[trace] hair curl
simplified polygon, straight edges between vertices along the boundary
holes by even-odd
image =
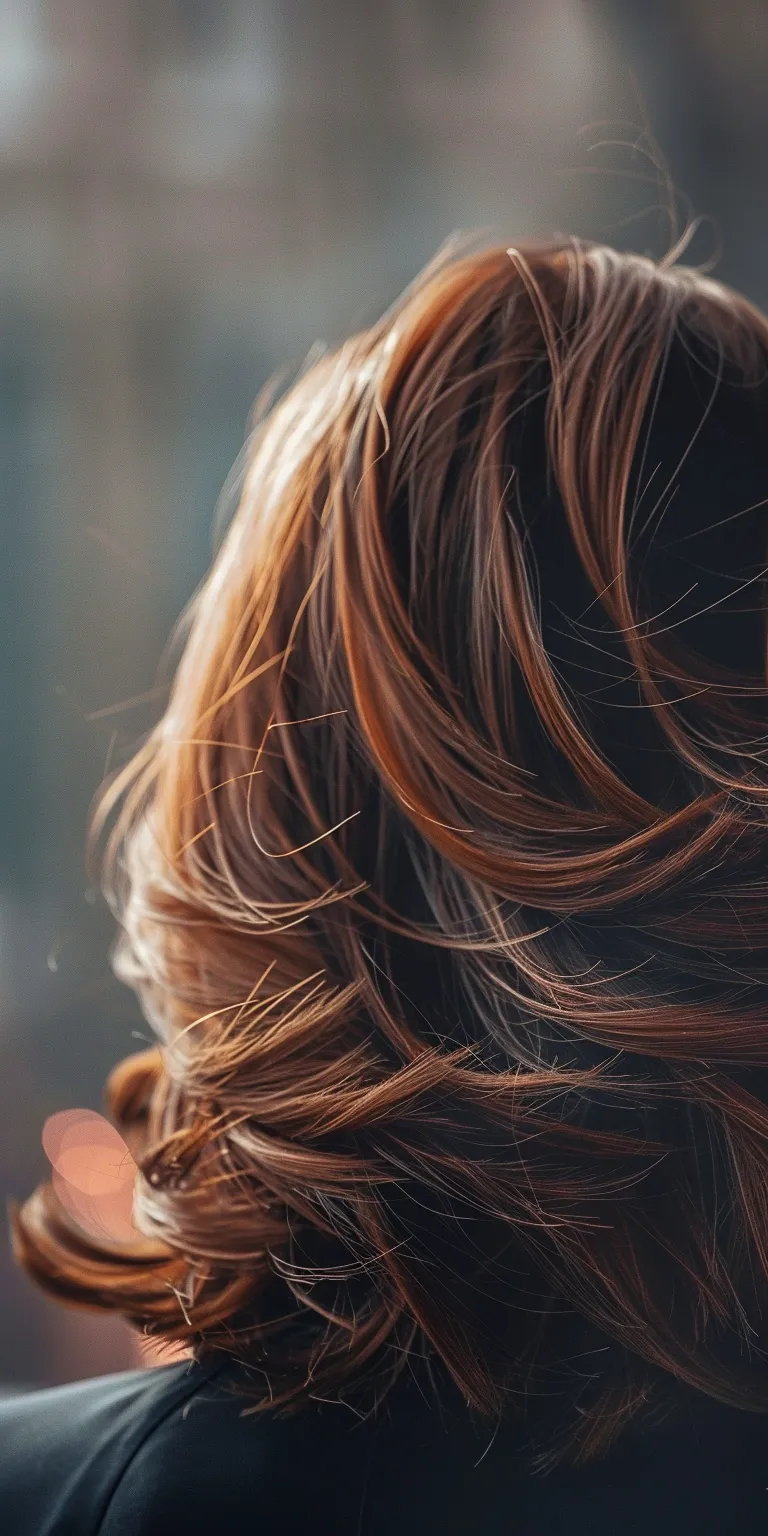
[[[255,432],[239,508],[194,608],[167,712],[136,757],[104,790],[95,823],[108,826],[106,889],[122,924],[115,968],[138,992],[162,1044],[117,1068],[108,1091],[116,1121],[142,1133],[135,1245],[101,1244],[77,1231],[46,1186],[13,1215],[17,1253],[30,1274],[62,1300],[121,1311],[152,1334],[255,1361],[268,1378],[264,1404],[290,1407],[361,1384],[384,1390],[413,1352],[433,1351],[475,1409],[568,1388],[572,1453],[592,1455],[671,1377],[735,1405],[767,1407],[761,1372],[768,1238],[766,982],[768,978],[764,414],[768,323],[744,299],[689,269],[570,240],[517,250],[495,249],[434,264],[379,324],[311,364]]]

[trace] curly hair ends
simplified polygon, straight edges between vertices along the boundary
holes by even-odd
[[[106,838],[106,890],[122,925],[115,968],[139,994],[161,1043],[112,1075],[111,1111],[139,1143],[135,1244],[101,1243],[77,1229],[45,1187],[12,1216],[17,1255],[37,1281],[66,1302],[118,1310],[158,1337],[255,1363],[264,1407],[296,1408],[310,1396],[384,1392],[410,1359],[428,1355],[481,1413],[551,1398],[565,1404],[558,1442],[577,1458],[605,1449],[629,1419],[681,1383],[727,1402],[763,1411],[767,1250],[768,762],[766,758],[766,321],[745,300],[693,270],[567,239],[543,246],[491,250],[435,263],[379,324],[311,364],[255,432],[240,506],[198,598],[167,711],[138,755],[102,792],[94,829]]]

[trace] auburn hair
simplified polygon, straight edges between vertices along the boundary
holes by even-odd
[[[629,1418],[680,1382],[729,1404],[765,1410],[765,1308],[768,1259],[768,781],[766,695],[767,321],[744,299],[692,268],[569,239],[436,261],[377,325],[311,362],[253,433],[239,505],[193,611],[166,713],[135,757],[101,792],[94,828],[106,838],[106,890],[120,921],[116,972],[138,991],[160,1044],[116,1068],[108,1092],[116,1123],[141,1136],[133,1244],[101,1242],[78,1229],[46,1185],[12,1215],[17,1257],[47,1290],[67,1302],[119,1311],[157,1337],[255,1363],[264,1406],[294,1408],[310,1397],[385,1390],[411,1357],[429,1355],[481,1413],[566,1393],[569,1450],[581,1458],[607,1446]]]

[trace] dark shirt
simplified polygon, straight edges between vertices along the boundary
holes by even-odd
[[[411,1378],[393,1390],[388,1408],[365,1420],[340,1405],[312,1404],[293,1417],[241,1414],[245,1402],[231,1391],[239,1370],[221,1361],[204,1366],[183,1364],[125,1373],[0,1400],[0,1530],[3,1536],[258,1536],[529,1536],[759,1536],[768,1536],[768,1419],[702,1402],[675,1430],[627,1439],[602,1460],[537,1476],[530,1472],[518,1428],[481,1426],[455,1405],[446,1413]]]

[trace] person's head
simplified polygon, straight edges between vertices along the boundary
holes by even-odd
[[[134,1245],[99,1244],[75,1230],[46,1188],[15,1215],[16,1248],[30,1272],[63,1299],[120,1310],[161,1337],[254,1360],[273,1404],[387,1384],[414,1354],[436,1355],[470,1404],[487,1413],[537,1392],[566,1391],[580,1454],[601,1446],[670,1376],[727,1401],[766,1406],[757,1357],[768,1278],[768,1117],[759,1088],[768,1053],[768,770],[765,577],[768,564],[768,323],[744,300],[694,271],[571,241],[464,256],[434,265],[379,324],[311,364],[254,435],[240,506],[191,614],[191,626],[166,713],[136,759],[106,791],[101,817],[122,806],[109,843],[108,889],[121,920],[117,973],[137,988],[162,1045],[116,1070],[110,1096],[117,1123],[143,1126]]]

